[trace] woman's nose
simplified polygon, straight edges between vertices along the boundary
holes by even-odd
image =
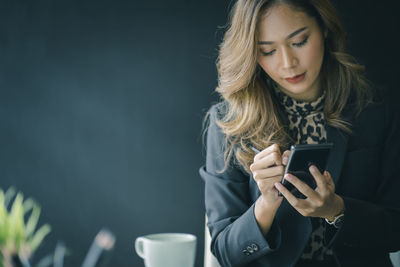
[[[281,65],[283,69],[290,69],[294,68],[298,64],[298,60],[296,59],[295,55],[293,55],[291,50],[289,48],[285,47],[286,48],[281,49]]]

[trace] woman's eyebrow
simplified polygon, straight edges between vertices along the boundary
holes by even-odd
[[[309,27],[303,27],[299,29],[290,34],[286,37],[286,40],[291,38],[300,33],[308,28]],[[271,41],[259,41],[258,44],[263,45],[269,45],[275,43]]]

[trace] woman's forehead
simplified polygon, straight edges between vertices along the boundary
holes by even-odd
[[[299,11],[295,10],[287,5],[277,5],[269,8],[262,17],[258,25],[259,29],[259,39],[263,41],[278,41],[284,39],[294,31],[300,28],[306,27],[309,28],[314,27],[316,23],[315,19],[309,17],[306,13]]]

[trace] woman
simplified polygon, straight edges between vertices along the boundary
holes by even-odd
[[[222,266],[392,266],[388,253],[400,249],[400,196],[397,192],[400,187],[400,143],[398,139],[400,135],[399,109],[395,110],[382,92],[373,90],[363,75],[363,68],[349,55],[345,53],[345,34],[334,8],[328,0],[238,0],[231,11],[230,23],[220,47],[218,62],[219,83],[217,90],[223,98],[221,102],[211,107],[206,117],[207,127],[207,154],[205,166],[200,168],[200,174],[205,182],[205,199],[209,230],[212,238],[211,249]],[[335,143],[325,172],[321,173],[312,165],[309,170],[318,185],[314,190],[294,176],[284,177],[307,198],[297,199],[280,183],[289,154],[288,148],[294,144],[314,144],[328,142]],[[255,154],[255,148],[262,152]]]

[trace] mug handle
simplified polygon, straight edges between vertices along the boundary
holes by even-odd
[[[143,248],[143,244],[145,239],[142,237],[138,237],[137,239],[136,237],[135,244],[135,248],[136,252],[140,257],[144,259],[145,257]]]

